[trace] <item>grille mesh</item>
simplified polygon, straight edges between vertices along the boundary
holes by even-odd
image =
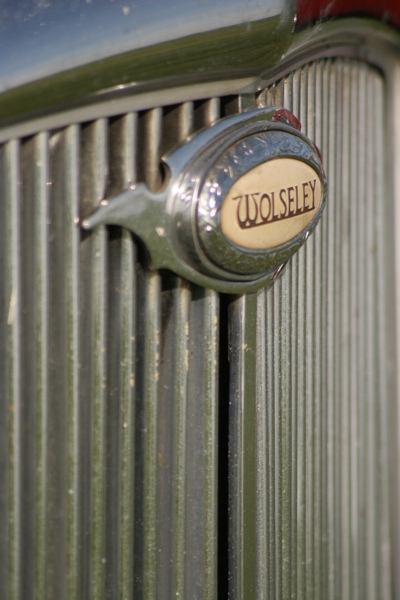
[[[380,202],[384,185],[384,86],[379,72],[355,60],[320,60],[292,73],[255,99],[255,105],[284,105],[300,117],[304,130],[322,148],[330,187],[328,208],[318,229],[271,290],[238,298],[224,298],[167,274],[150,272],[145,251],[127,232],[115,227],[84,234],[77,225],[80,212],[87,213],[105,196],[113,196],[133,182],[144,181],[154,190],[162,183],[159,156],[194,131],[238,110],[240,98],[213,99],[76,125],[4,144],[0,149],[0,303],[0,464],[0,598],[97,598],[225,598],[229,587],[231,598],[384,599],[391,597],[388,503],[388,342],[386,307],[385,222]]]
[[[388,478],[388,331],[385,271],[388,257],[384,164],[384,87],[379,74],[362,64],[346,60],[316,62],[294,73],[268,91],[263,98],[266,103],[284,105],[298,115],[305,131],[322,149],[330,188],[327,209],[315,234],[293,260],[279,282],[269,292],[261,292],[257,300],[258,322],[263,334],[253,330],[253,344],[259,364],[256,379],[259,394],[253,411],[256,416],[253,437],[258,437],[263,445],[259,461],[260,492],[255,488],[255,505],[267,527],[254,533],[258,540],[259,598],[391,598]],[[243,559],[243,584],[241,597],[245,597],[246,559]],[[241,299],[241,311],[254,312],[255,308],[245,308],[246,301]],[[261,374],[263,364],[267,365],[265,374]],[[249,493],[243,481],[243,493]]]

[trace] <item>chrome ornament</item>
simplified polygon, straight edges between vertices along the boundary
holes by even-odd
[[[195,135],[163,159],[170,174],[168,184],[160,193],[152,193],[144,184],[138,184],[112,200],[102,202],[100,207],[81,224],[87,230],[99,224],[118,224],[134,232],[144,243],[148,251],[154,268],[167,268],[197,284],[227,293],[238,293],[252,291],[272,282],[282,270],[285,263],[302,245],[316,226],[326,202],[326,180],[319,153],[314,143],[301,133],[298,121],[285,109],[270,108],[256,110],[222,120],[215,125]]]

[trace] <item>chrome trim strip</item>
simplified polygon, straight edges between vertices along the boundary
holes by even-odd
[[[130,94],[115,94],[103,100],[97,104],[92,104],[47,115],[40,118],[33,118],[28,110],[25,116],[28,120],[19,122],[13,125],[7,126],[0,123],[0,143],[16,137],[23,137],[31,135],[40,131],[64,127],[72,123],[80,123],[99,118],[111,117],[130,112],[146,110],[156,106],[161,107],[191,101],[212,98],[216,100],[221,96],[241,94],[248,94],[253,100],[257,87],[257,77],[234,80],[192,84],[163,90],[161,97],[159,90],[143,93],[143,92],[135,94],[135,90],[130,90]],[[251,103],[251,108],[255,107]]]
[[[284,54],[272,64],[263,64],[262,68],[252,73],[243,74],[214,81],[209,79],[199,83],[198,77],[193,81],[170,80],[167,87],[160,80],[154,89],[148,89],[135,85],[118,85],[112,90],[104,90],[95,94],[90,94],[80,101],[76,92],[72,103],[64,107],[54,100],[51,109],[40,115],[31,111],[32,97],[29,91],[21,87],[12,91],[13,98],[9,103],[9,107],[2,105],[4,95],[0,95],[0,109],[5,115],[0,124],[0,142],[16,137],[31,135],[40,131],[51,129],[104,117],[110,117],[128,112],[144,110],[157,106],[166,106],[189,100],[197,100],[225,95],[236,94],[253,96],[258,90],[264,89],[276,79],[313,60],[325,57],[353,57],[377,65],[387,73],[389,81],[394,59],[399,56],[400,34],[391,28],[370,20],[349,18],[338,22],[323,23],[316,28],[292,35],[286,46]],[[21,118],[17,118],[13,111],[18,106],[24,107]],[[10,120],[5,118],[10,110]]]
[[[391,176],[388,182],[393,199],[389,215],[393,222],[392,237],[391,241],[394,249],[395,274],[393,285],[395,289],[395,306],[396,322],[391,324],[394,330],[396,343],[393,343],[392,351],[388,356],[388,362],[391,369],[393,386],[397,385],[397,402],[389,407],[389,431],[391,443],[389,449],[389,459],[392,465],[390,481],[391,491],[391,538],[393,550],[392,561],[392,569],[394,580],[394,598],[400,598],[400,516],[399,512],[400,498],[400,475],[398,466],[400,462],[400,386],[398,381],[400,370],[400,353],[399,349],[400,331],[400,238],[399,234],[400,228],[400,114],[399,110],[400,86],[400,63],[391,62],[388,80],[387,114],[391,117],[388,121],[388,139],[390,144],[387,149],[391,156]]]

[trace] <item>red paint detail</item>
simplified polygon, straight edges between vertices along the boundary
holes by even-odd
[[[321,164],[322,162],[322,156],[320,151],[317,145],[314,142],[314,146],[318,155],[318,157],[320,158]]]
[[[314,146],[315,148],[321,163],[320,166],[324,176],[326,177],[326,174],[323,165],[323,161],[321,152],[318,146],[314,143]]]
[[[299,131],[301,131],[301,124],[299,120],[289,111],[285,109],[279,109],[274,112],[273,117],[274,120],[284,122],[292,126]]]
[[[340,16],[354,16],[371,17],[400,28],[400,4],[399,0],[303,0],[297,0],[297,25],[301,25]]]

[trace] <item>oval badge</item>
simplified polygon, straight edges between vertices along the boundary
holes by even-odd
[[[308,164],[293,158],[280,158],[258,165],[239,178],[228,192],[222,204],[220,220],[222,232],[226,238],[241,247],[254,250],[265,250],[275,248],[288,242],[299,235],[313,220],[319,209],[323,198],[321,181],[318,173]]]
[[[206,173],[198,193],[197,228],[200,246],[207,260],[227,271],[245,276],[254,276],[268,270],[272,271],[287,261],[290,256],[300,248],[315,227],[321,215],[326,199],[326,180],[318,150],[312,142],[292,126],[273,123],[249,132],[223,149]]]

